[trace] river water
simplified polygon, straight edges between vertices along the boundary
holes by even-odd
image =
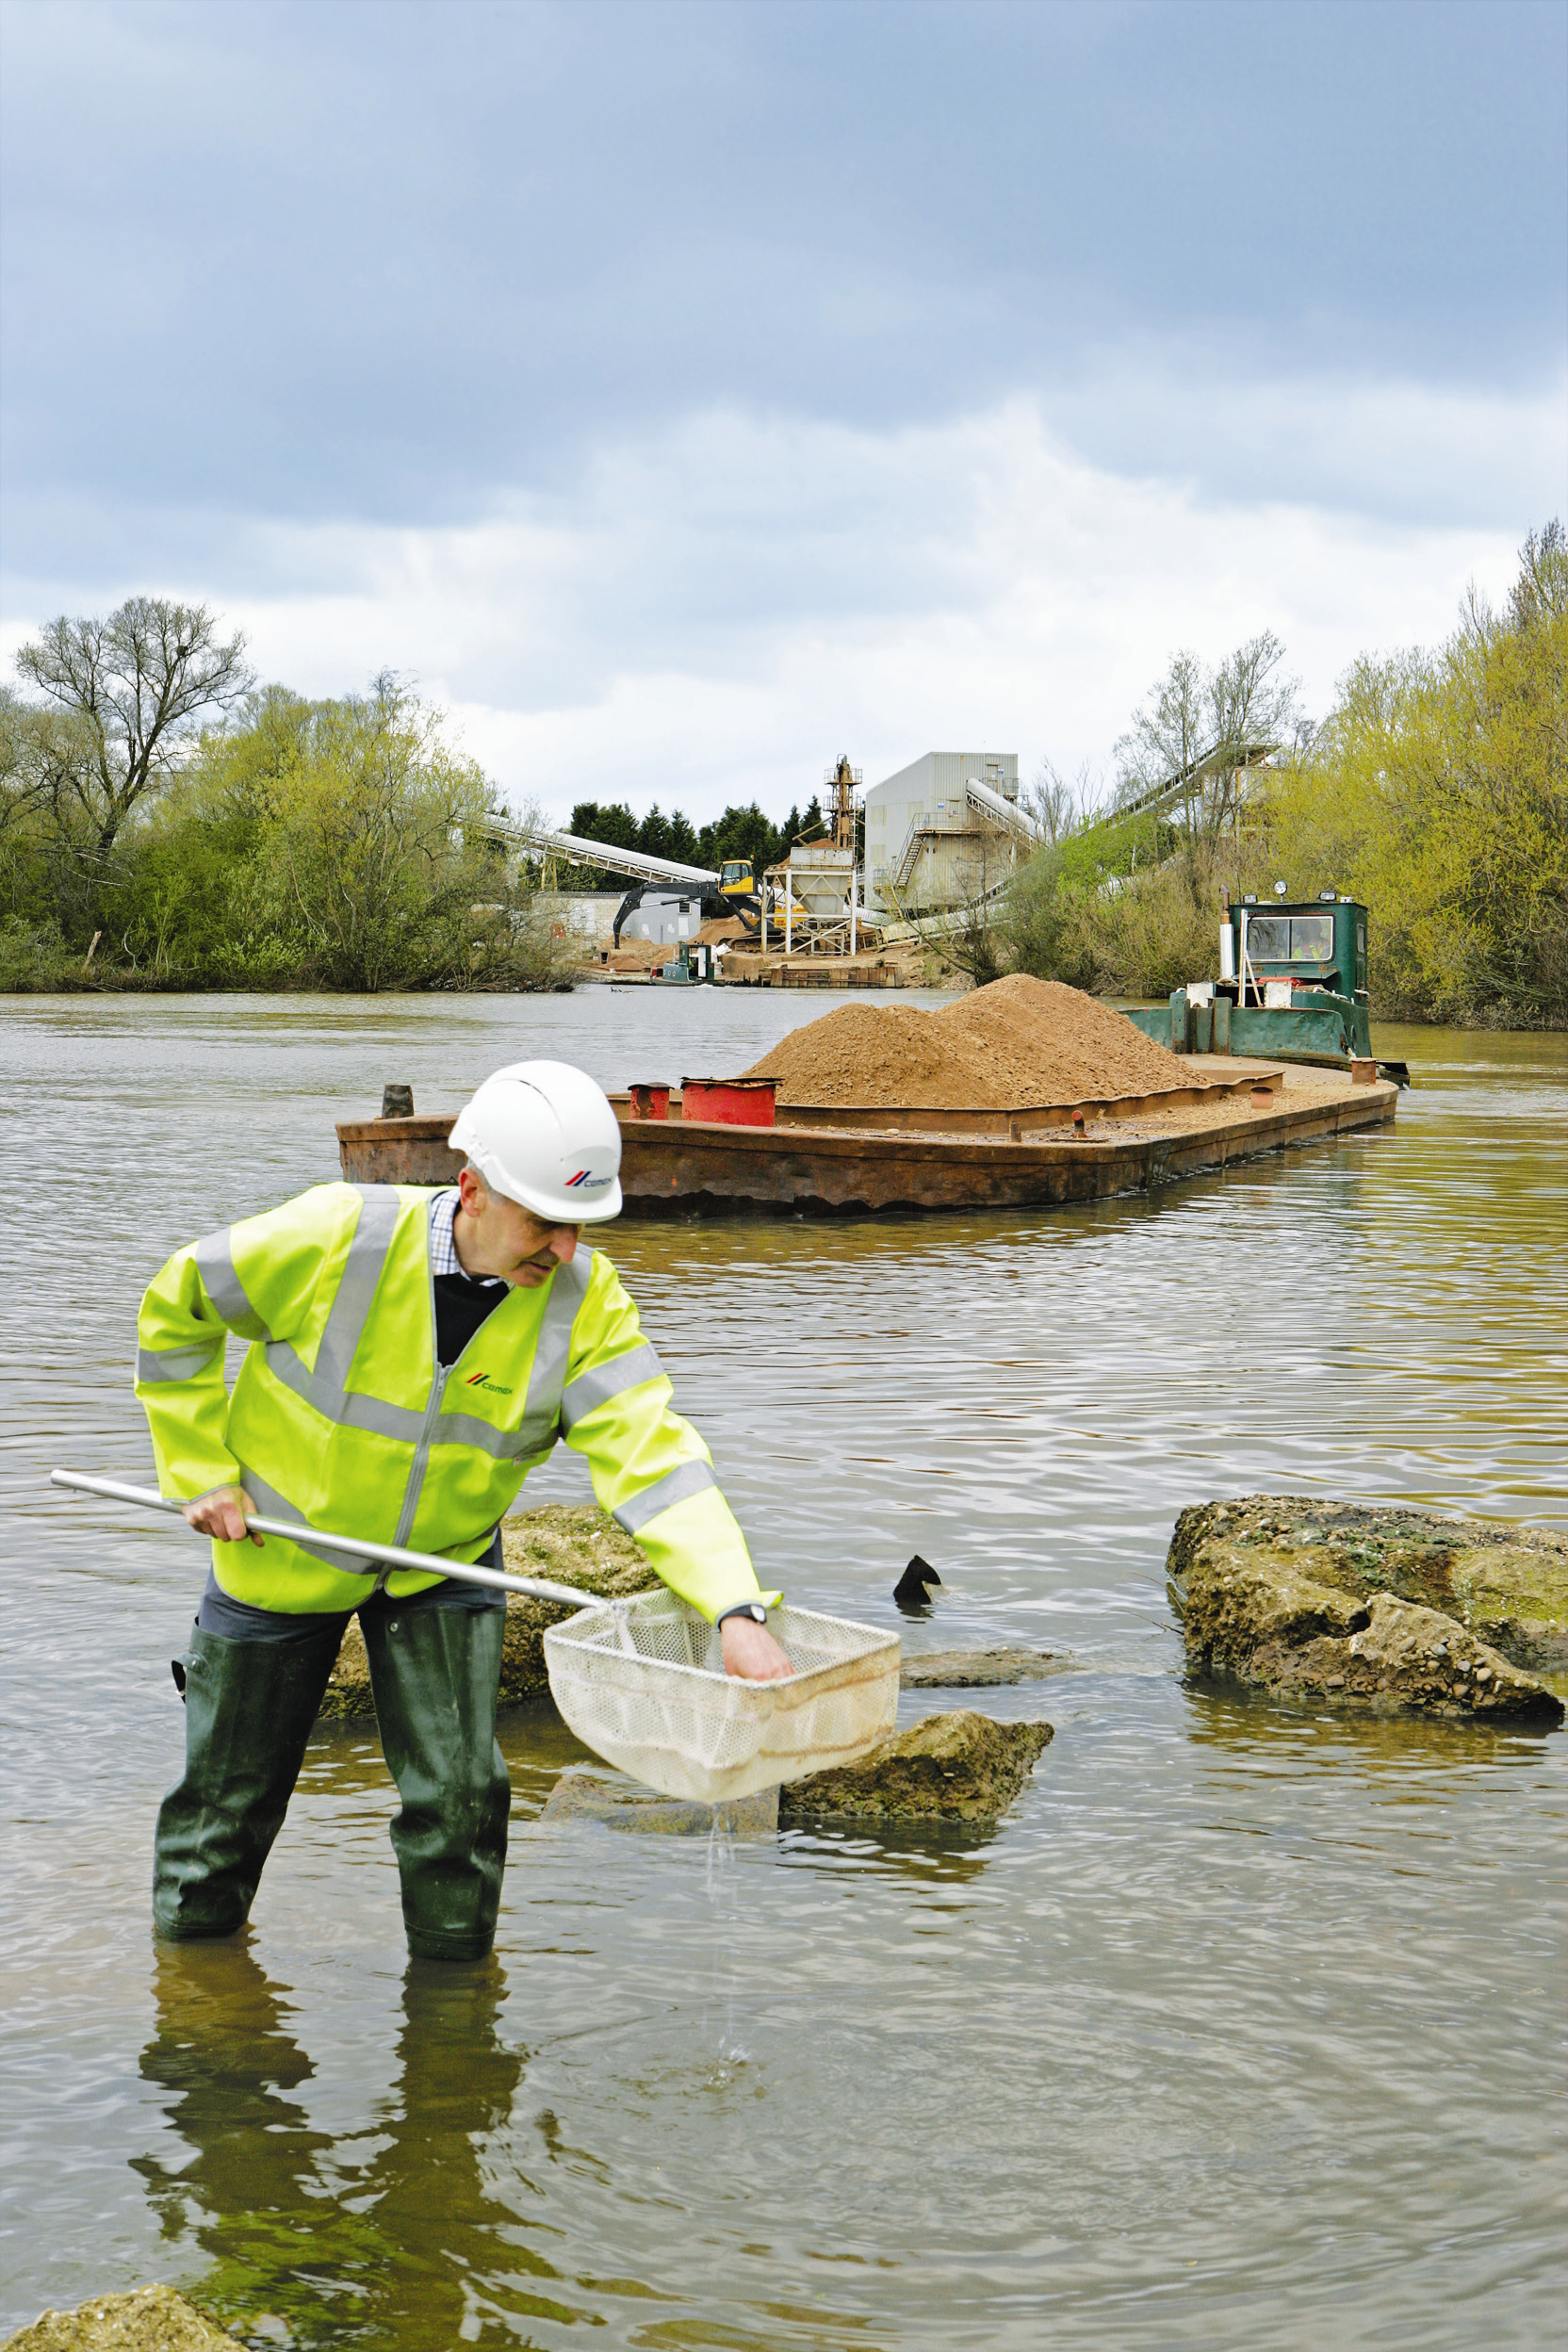
[[[14,1000],[0,1008],[4,1264],[0,1504],[5,1553],[1,2328],[153,2276],[186,2287],[253,2346],[615,2345],[766,2352],[1150,2347],[1541,2347],[1560,2322],[1562,1862],[1568,1740],[1277,1712],[1185,1681],[1161,1573],[1173,1516],[1189,1500],[1267,1488],[1568,1524],[1567,1039],[1382,1031],[1416,1074],[1394,1131],[1251,1164],[1156,1195],[1063,1211],[841,1224],[624,1227],[610,1243],[752,1542],[761,1576],[806,1604],[893,1625],[890,1586],[917,1548],[945,1580],[911,1647],[1025,1642],[1072,1650],[1083,1672],[976,1700],[1057,1727],[1021,1801],[987,1835],[792,1835],[719,1849],[539,1817],[557,1773],[584,1752],[542,1716],[507,1722],[514,1838],[496,1960],[479,1972],[408,1967],[386,1825],[395,1800],[372,1737],[319,1738],[242,1941],[156,1953],[146,1902],[154,1808],[177,1771],[183,1722],[169,1673],[203,1576],[200,1545],[173,1527],[50,1492],[56,1463],[145,1478],[148,1446],[127,1381],[139,1290],[174,1245],[335,1172],[334,1119],[373,1112],[386,1078],[440,1108],[498,1063],[543,1052],[580,1060],[606,1084],[742,1068],[813,1006],[762,993],[591,990],[563,1000]],[[563,1450],[525,1499],[583,1498],[586,1475]]]

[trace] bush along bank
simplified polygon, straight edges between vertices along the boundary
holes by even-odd
[[[246,693],[198,732],[199,681],[188,689],[188,725],[161,729],[153,699],[128,692],[118,720],[73,705],[85,631],[92,652],[119,627],[123,662],[154,662],[172,628],[186,631],[162,657],[164,696],[178,710],[179,650],[211,617],[138,599],[110,624],[54,624],[29,673],[54,689],[53,700],[25,702],[7,689],[0,699],[0,989],[20,993],[69,989],[555,989],[571,986],[577,956],[503,857],[488,829],[497,797],[479,768],[450,745],[441,717],[386,677],[366,695],[312,703],[278,686]],[[208,698],[235,684],[232,664]]]
[[[1019,874],[995,929],[997,964],[1101,993],[1155,1000],[1188,978],[1213,975],[1223,890],[1266,894],[1279,876],[1298,898],[1331,887],[1368,904],[1372,921],[1369,990],[1374,1017],[1507,1029],[1568,1028],[1568,535],[1556,520],[1526,541],[1513,588],[1500,612],[1472,593],[1451,638],[1434,653],[1417,649],[1353,664],[1322,727],[1246,776],[1239,798],[1195,799],[1175,822],[1124,811],[1094,816],[1034,856]]]

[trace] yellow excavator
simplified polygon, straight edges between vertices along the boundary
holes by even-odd
[[[496,837],[539,854],[594,866],[629,877],[632,884],[616,914],[613,934],[618,946],[622,927],[645,892],[666,896],[673,890],[695,898],[704,919],[721,913],[738,918],[754,936],[762,925],[767,897],[767,944],[784,944],[784,918],[773,902],[774,893],[750,858],[727,858],[717,872],[597,841],[540,825],[520,825],[497,817],[488,827]],[[855,836],[854,784],[858,780],[842,759],[829,779],[833,793],[833,818],[822,827],[830,839],[853,850]]]

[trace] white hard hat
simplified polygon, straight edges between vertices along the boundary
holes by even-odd
[[[563,1062],[541,1060],[509,1066],[489,1076],[460,1113],[449,1135],[449,1149],[465,1153],[488,1186],[551,1224],[597,1222],[614,1217],[622,1210],[620,1126],[605,1093],[585,1072]]]

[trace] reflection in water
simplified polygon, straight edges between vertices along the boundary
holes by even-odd
[[[289,1988],[270,1982],[240,1938],[228,1943],[157,1947],[155,1968],[156,2032],[141,2054],[141,2076],[170,2095],[166,2119],[193,2152],[183,2166],[152,2155],[135,2158],[167,2242],[193,2233],[217,2263],[201,2280],[201,2298],[233,2324],[282,2322],[293,2343],[401,2346],[455,2344],[487,2302],[485,2271],[496,2259],[496,2214],[483,2173],[485,2141],[508,2127],[527,2054],[503,2043],[498,2029],[506,1979],[497,1961],[463,1968],[410,1961],[404,1980],[395,2082],[357,2137],[315,2129],[295,2094],[317,2070],[292,2036]],[[508,2271],[553,2281],[552,2265],[515,2243],[507,2251]],[[558,2317],[574,2316],[547,2293],[539,2306]],[[506,2302],[514,2312],[529,2306],[512,2285]]]
[[[791,1860],[848,1872],[859,1870],[932,1886],[959,1886],[979,1878],[996,1846],[999,1827],[993,1822],[972,1827],[956,1823],[890,1821],[835,1825],[824,1822],[785,1832]]]
[[[366,2225],[334,2208],[322,2180],[334,2154],[332,2135],[310,2127],[304,2107],[290,2098],[316,2071],[288,2031],[287,1988],[270,1983],[241,1937],[207,1945],[158,1945],[155,1949],[156,2032],[141,2054],[142,2078],[171,2095],[166,2119],[192,2150],[191,2162],[172,2167],[155,2155],[133,2158],[159,2218],[161,2238],[178,2243],[191,2230],[219,2264],[202,2284],[210,2306],[236,2319],[273,2312],[298,2290],[315,2320],[341,2318],[362,2278],[373,2278],[377,2252]]]
[[[1419,1782],[1425,1794],[1441,1796],[1443,1779],[1510,1765],[1540,1766],[1549,1730],[1531,1726],[1326,1707],[1321,1700],[1273,1700],[1223,1684],[1188,1679],[1185,1689],[1190,1707],[1186,1735],[1197,1749],[1228,1751],[1243,1769],[1351,1771],[1366,1775],[1382,1774]]]
[[[133,2157],[160,2219],[160,2236],[177,2243],[190,2230],[222,2262],[206,2290],[227,2311],[266,2307],[313,2259],[315,2224],[326,2213],[318,2172],[332,2152],[332,2135],[311,2129],[302,2107],[289,2097],[316,2069],[286,2029],[286,1986],[270,1984],[244,1948],[244,1938],[212,1945],[156,1945],[157,2032],[141,2054],[142,2077],[171,2094],[166,2117],[193,2150],[193,2162],[172,2167],[156,2157]],[[352,2277],[345,2277],[333,2295],[352,2294]]]

